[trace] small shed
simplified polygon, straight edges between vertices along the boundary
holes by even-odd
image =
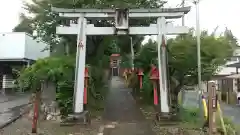
[[[231,64],[227,65],[227,67],[235,67],[236,69],[236,74],[234,74],[227,77],[230,78],[233,80],[234,84],[234,85],[236,88],[236,92],[239,91],[240,91],[240,75],[238,70],[240,67],[240,62],[238,62]]]
[[[113,76],[118,76],[120,73],[120,68],[121,58],[120,54],[112,54],[110,57],[110,66],[112,73]]]

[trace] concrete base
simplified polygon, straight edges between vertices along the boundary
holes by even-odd
[[[167,120],[171,118],[171,114],[170,113],[166,113],[162,112],[160,114],[161,119],[166,119]]]
[[[62,121],[60,125],[63,126],[79,125],[87,125],[91,124],[90,116],[88,111],[83,111],[85,112],[79,113],[70,114],[66,119]]]
[[[2,88],[1,93],[3,95],[11,95],[16,93],[13,88]]]
[[[179,124],[179,122],[172,118],[174,117],[170,114],[172,113],[161,113],[163,112],[159,113],[159,117],[158,115],[159,121],[159,125],[164,127],[165,126],[175,126]]]
[[[159,121],[166,121],[170,120],[172,115],[169,113],[167,113],[157,112],[155,116],[156,120]]]

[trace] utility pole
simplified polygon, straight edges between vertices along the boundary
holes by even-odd
[[[181,92],[181,105],[183,106],[185,96],[185,92],[184,88]],[[183,15],[182,18],[182,26],[185,26],[185,17],[184,16],[186,15]],[[182,5],[182,9],[185,5],[185,0],[182,0],[181,7]],[[185,36],[183,35],[182,35],[182,36],[183,41]]]
[[[182,18],[182,26],[185,26],[185,15],[183,15]],[[182,4],[181,2],[182,8],[185,6],[185,0],[182,0]]]
[[[131,51],[131,58],[132,70],[134,70],[134,50],[132,41],[132,37],[130,37],[130,41]]]
[[[199,0],[195,0],[197,1],[194,1],[194,3],[196,6],[196,28],[197,44],[197,62],[198,66],[197,64],[198,70],[198,83],[199,93],[202,94],[203,94],[202,88],[201,85],[201,49],[200,51],[201,47],[200,34],[201,34],[200,32],[200,28],[199,13]]]
[[[201,36],[200,28],[199,9],[199,0],[195,0],[193,3],[195,4],[196,10],[196,29],[197,45],[197,62],[198,78],[198,94],[199,106],[201,118],[203,118],[204,117],[202,111],[203,113],[202,99],[203,93],[204,95],[203,91],[201,81],[202,83],[201,78],[201,47],[200,34]]]
[[[202,82],[201,79],[201,44],[200,37],[201,33],[200,28],[199,9],[199,4],[200,0],[193,0],[193,4],[195,5],[196,11],[196,29],[197,45],[197,64],[198,80],[198,96],[199,108],[201,112],[200,114],[201,114],[203,118],[203,116],[202,111],[203,113],[202,100],[203,91],[201,83]],[[182,19],[182,26],[186,25],[185,24],[185,18],[183,14]],[[185,0],[182,0],[181,6],[184,7],[185,5]],[[184,91],[182,94],[182,99],[184,99]],[[184,39],[184,36],[183,37]]]

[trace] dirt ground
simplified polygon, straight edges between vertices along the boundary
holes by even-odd
[[[38,124],[38,135],[97,135],[98,131],[101,121],[101,119],[93,119],[91,125],[89,126],[80,125],[72,126],[60,126],[60,124],[56,122],[50,121],[39,121]],[[0,135],[32,135],[31,132],[32,121],[29,119],[27,115],[24,116],[5,128],[1,130],[1,134]]]
[[[153,107],[151,107],[141,106],[140,110],[141,110],[147,120],[150,122],[152,130],[157,134],[155,135],[206,135],[208,134],[204,132],[197,128],[192,128],[192,126],[183,124],[184,123],[171,122],[167,124],[166,123],[158,122],[155,119],[155,113]]]

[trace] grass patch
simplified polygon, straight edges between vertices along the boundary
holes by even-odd
[[[234,124],[232,120],[230,118],[224,117],[223,118],[224,123],[227,133],[227,135],[236,135],[237,131],[238,133],[240,130],[238,131],[238,130],[240,127],[240,126]],[[216,121],[217,127],[219,132],[224,133],[223,130],[223,128],[221,124],[220,118],[218,113],[217,112]]]
[[[193,108],[188,107],[190,108],[180,108],[182,109],[180,113],[180,119],[182,123],[182,125],[181,123],[182,128],[189,128],[187,129],[196,128],[201,128],[203,127],[203,123],[201,122],[205,122],[205,120],[201,120],[200,117],[200,109],[191,107]],[[227,132],[227,135],[236,135],[237,131],[239,134],[240,129],[240,125],[235,125],[231,119],[226,117],[223,117],[224,124]],[[223,128],[221,124],[219,113],[217,113],[216,116],[216,124],[217,128],[220,133],[224,133],[223,130]]]
[[[105,107],[106,102],[106,98],[107,94],[109,91],[109,86],[104,86],[101,88],[99,88],[99,91],[101,91],[101,99],[99,96],[99,99],[95,100],[97,99],[93,100],[89,100],[92,102],[90,103],[89,104],[88,110],[89,110],[91,114],[91,116],[92,118],[99,117],[103,115]]]
[[[182,124],[180,124],[184,127],[182,128],[201,128],[202,126],[200,116],[200,110],[197,108],[185,108],[181,107],[180,109],[181,109],[179,117]]]

